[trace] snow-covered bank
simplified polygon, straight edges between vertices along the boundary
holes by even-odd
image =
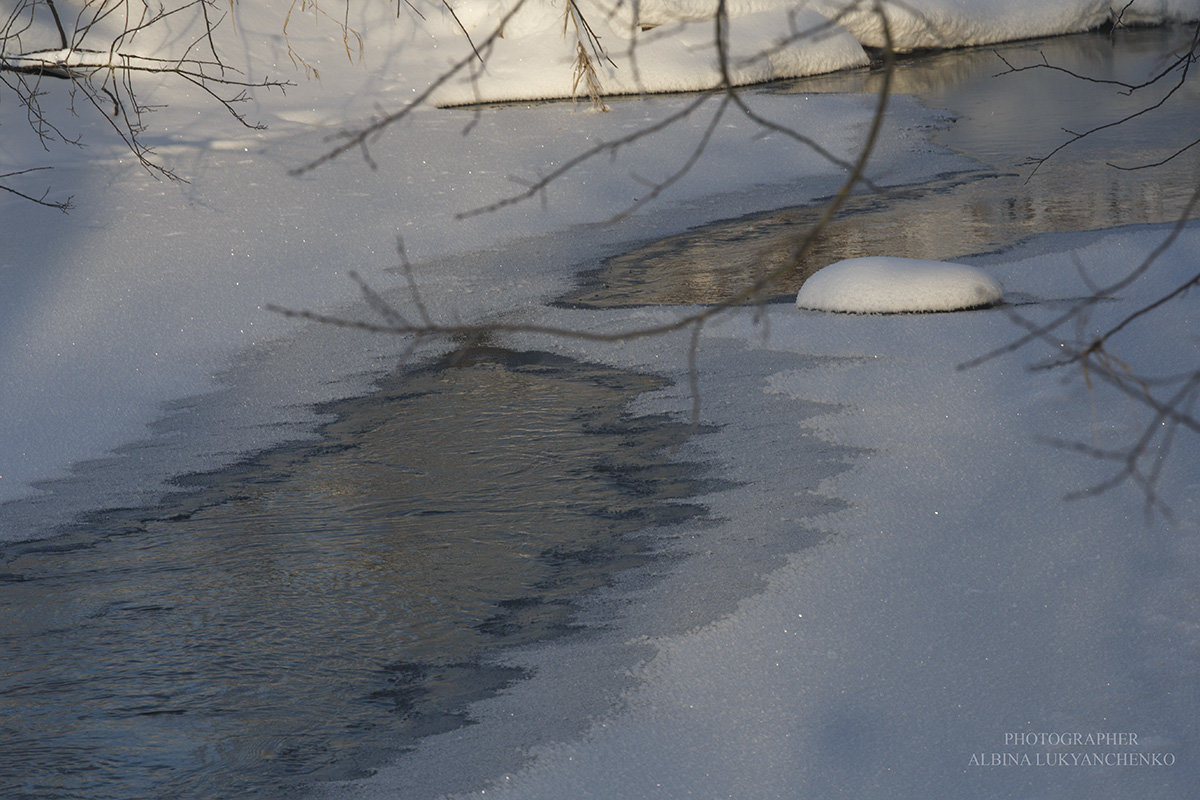
[[[935,1],[896,3],[861,0],[743,0],[648,0],[633,4],[611,0],[575,0],[571,3],[527,0],[468,0],[430,12],[423,23],[414,27],[411,41],[449,53],[426,63],[404,62],[404,74],[419,91],[441,77],[435,69],[454,69],[427,100],[439,106],[552,98],[697,91],[728,84],[738,86],[867,66],[869,59],[864,49],[891,46],[899,52],[936,48],[955,48],[1094,30],[1106,24],[1134,25],[1192,21],[1200,17],[1200,0],[1137,0],[1117,6],[1097,0],[1046,3],[1039,0],[1012,0],[1004,3]],[[725,16],[722,47],[717,48],[715,20],[719,8]]]
[[[955,0],[920,0],[913,2],[880,4],[887,16],[888,29],[886,36],[875,3],[840,0],[816,0],[810,5],[821,13],[836,19],[865,46],[879,48],[886,46],[889,35],[893,47],[900,51],[934,48],[964,47],[1088,31],[1109,24],[1132,25],[1190,21],[1200,16],[1200,5],[1193,0],[1134,0],[1130,2],[1110,3],[1105,0],[1067,0],[1051,3],[1034,0],[1012,0],[996,3]]]
[[[484,67],[469,70],[437,91],[432,102],[443,105],[588,95],[586,73],[577,85],[573,70],[589,70],[597,92],[606,95],[693,91],[719,87],[727,79],[736,86],[865,66],[869,58],[852,35],[818,13],[786,2],[731,2],[725,7],[730,18],[723,59],[715,45],[714,4],[647,3],[636,6],[581,1],[578,5],[583,36],[576,36],[575,18],[554,3],[468,3],[464,23],[475,41],[486,41],[500,27],[504,37],[492,41]]]

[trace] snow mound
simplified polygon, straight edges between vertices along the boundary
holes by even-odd
[[[980,269],[955,263],[894,257],[866,257],[840,261],[823,268],[807,280],[797,294],[796,305],[802,309],[854,313],[893,313],[951,311],[993,305],[1002,298],[1002,289],[998,282]]]

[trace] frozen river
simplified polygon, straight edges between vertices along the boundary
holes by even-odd
[[[464,360],[381,375],[371,395],[324,404],[319,440],[268,450],[227,469],[180,479],[181,493],[148,507],[96,511],[55,538],[0,547],[0,612],[7,619],[2,632],[0,795],[32,799],[293,796],[309,781],[354,777],[424,736],[460,725],[463,705],[522,678],[521,670],[488,666],[486,653],[570,632],[577,599],[628,568],[652,571],[656,545],[639,531],[662,536],[708,519],[697,497],[720,489],[727,480],[716,467],[663,455],[693,435],[685,420],[629,412],[635,397],[662,387],[662,379],[544,353],[518,353],[485,345]],[[902,64],[897,88],[958,117],[933,139],[974,159],[978,168],[852,201],[812,256],[821,262],[877,252],[946,259],[1001,250],[1033,235],[1173,220],[1196,184],[1197,160],[1191,154],[1154,175],[1106,168],[1115,148],[1130,165],[1156,160],[1179,144],[1172,135],[1200,127],[1195,96],[1179,97],[1169,116],[1067,149],[1032,176],[1020,162],[1061,144],[1064,125],[1088,127],[1123,111],[1066,76],[1037,71],[993,78],[1004,66],[992,48],[917,57]],[[814,212],[800,207],[726,221],[670,237],[634,243],[582,273],[580,285],[559,301],[569,307],[713,303],[765,263],[745,254],[773,250]],[[1045,58],[1078,72],[1134,72],[1160,55],[1176,32],[1149,30],[1123,33],[1116,44],[1099,34],[1009,45],[998,50],[1016,64]],[[758,589],[760,574],[803,541],[765,538],[759,550],[728,554],[725,605]],[[870,91],[872,76],[855,73],[754,90],[777,93]],[[852,452],[810,445],[809,477],[835,473],[852,462]],[[783,289],[793,292],[804,270]]]

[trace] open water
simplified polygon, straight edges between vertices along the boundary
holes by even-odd
[[[1174,222],[1200,183],[1200,148],[1192,148],[1158,169],[1127,169],[1157,163],[1194,140],[1200,125],[1200,87],[1194,79],[1173,90],[1175,78],[1129,93],[1124,87],[1081,80],[1063,72],[1042,68],[1010,73],[1008,69],[1044,63],[1096,79],[1138,83],[1157,73],[1172,54],[1187,50],[1192,28],[1123,29],[1114,35],[1094,33],[911,56],[900,62],[893,81],[893,92],[914,95],[931,108],[946,109],[956,117],[953,124],[933,136],[935,142],[973,158],[979,168],[923,183],[855,194],[779,284],[777,300],[791,299],[810,273],[839,259],[882,254],[940,260],[1000,251],[1036,234],[1099,230],[1124,225]],[[788,262],[795,242],[822,216],[824,202],[721,221],[640,246],[609,259],[563,302],[584,307],[610,307],[623,305],[716,303],[733,295],[756,277]],[[802,95],[819,92],[878,92],[879,74],[857,71],[794,81],[764,91]],[[1035,169],[1033,162],[1072,140],[1071,134],[1110,124],[1157,103],[1172,90],[1174,95],[1157,110],[1069,144]]]
[[[389,377],[370,395],[331,404],[320,442],[272,450],[233,468],[185,480],[201,489],[155,508],[102,513],[54,539],[7,546],[1,551],[0,785],[4,798],[203,798],[287,795],[308,780],[347,777],[418,737],[459,724],[462,705],[521,676],[480,660],[488,649],[552,636],[568,628],[572,599],[646,557],[644,544],[628,535],[649,525],[669,525],[703,512],[681,500],[710,486],[701,466],[663,461],[662,451],[688,435],[688,423],[624,414],[626,401],[661,384],[659,380],[545,354],[488,350]]]

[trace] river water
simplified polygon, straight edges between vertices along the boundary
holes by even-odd
[[[546,354],[484,349],[460,359],[390,376],[369,396],[329,404],[320,442],[276,449],[222,472],[188,477],[179,499],[153,508],[103,513],[54,539],[4,547],[0,588],[4,669],[0,673],[0,783],[5,798],[187,798],[286,795],[305,780],[345,778],[418,737],[457,725],[462,705],[520,677],[519,672],[481,665],[481,651],[552,636],[568,627],[572,599],[648,557],[632,532],[696,517],[703,510],[682,500],[715,487],[700,466],[662,460],[662,451],[689,435],[688,423],[625,414],[623,407],[632,397],[661,385],[661,380]]]
[[[701,519],[706,511],[687,499],[722,485],[704,466],[664,458],[663,452],[697,432],[678,420],[627,414],[630,400],[662,385],[656,378],[550,355],[480,347],[463,358],[386,375],[371,395],[326,405],[320,440],[271,450],[223,471],[183,479],[180,493],[153,507],[98,513],[54,539],[0,547],[0,794],[8,798],[199,798],[295,795],[307,781],[352,777],[430,733],[462,725],[464,705],[523,677],[519,670],[491,665],[487,652],[569,632],[574,599],[654,555],[637,531]],[[1200,129],[1193,88],[1154,120],[1070,147],[1034,174],[1020,162],[1059,145],[1063,127],[1098,125],[1142,101],[1043,70],[996,77],[1004,62],[991,48],[911,57],[900,68],[897,88],[959,115],[937,140],[976,159],[979,169],[853,200],[783,290],[789,295],[812,268],[835,259],[878,252],[942,259],[1002,249],[1033,234],[1171,220],[1197,184],[1197,161],[1191,153],[1154,174],[1105,168],[1115,149],[1131,164],[1150,161],[1179,145],[1174,134]],[[778,256],[817,210],[801,207],[731,220],[642,245],[607,261],[562,302],[598,306],[715,302]],[[1180,32],[1148,30],[1020,43],[996,49],[1015,64],[1045,58],[1075,71],[1140,76],[1159,55],[1181,42]],[[871,91],[878,77],[862,72],[762,88],[761,92]]]
[[[1064,130],[1083,131],[1121,119],[1159,101],[1175,81],[1129,94],[1120,87],[1090,82],[1044,68],[1006,74],[1006,61],[1016,68],[1045,63],[1098,79],[1139,83],[1162,68],[1165,55],[1187,49],[1192,29],[1149,28],[1068,36],[904,58],[894,76],[893,90],[957,115],[954,124],[934,136],[935,142],[971,157],[980,167],[923,183],[852,196],[805,257],[780,283],[777,300],[791,299],[810,273],[839,259],[882,254],[940,260],[999,251],[1037,234],[1096,230],[1125,225],[1175,221],[1200,182],[1200,148],[1194,148],[1156,170],[1117,169],[1155,163],[1190,142],[1200,127],[1200,86],[1191,80],[1157,111],[1072,143],[1036,169],[1027,162],[1047,155],[1072,137]],[[610,259],[564,302],[586,307],[656,304],[716,303],[731,296],[758,276],[786,263],[793,240],[818,220],[825,206],[821,203],[727,220],[644,245]],[[855,72],[797,80],[768,90],[801,95],[817,92],[878,92],[880,75]]]

